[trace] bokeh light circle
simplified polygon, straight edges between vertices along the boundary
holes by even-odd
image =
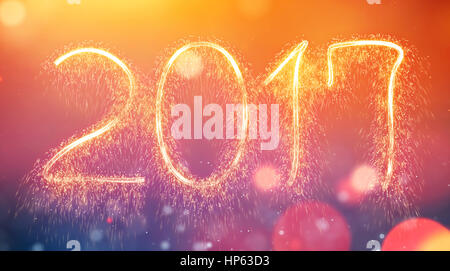
[[[425,218],[412,218],[400,223],[393,228],[386,237],[382,246],[382,250],[389,251],[428,251],[443,250],[450,251],[450,231],[444,226],[433,220]]]
[[[265,192],[265,191],[269,191],[275,188],[279,185],[281,177],[280,173],[278,171],[275,167],[271,166],[267,165],[269,166],[262,166],[255,171],[253,178],[254,186],[259,190]]]
[[[24,21],[26,14],[26,10],[24,5],[22,2],[14,0],[9,0],[1,3],[0,4],[0,19],[2,23],[6,26],[15,26],[19,25]]]
[[[374,167],[364,164],[363,164],[356,167],[352,172],[349,177],[343,180],[338,183],[336,196],[338,200],[342,203],[350,205],[354,205],[358,204],[369,194],[377,187],[379,178],[376,170]]]

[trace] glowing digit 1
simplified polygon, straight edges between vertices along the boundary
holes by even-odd
[[[293,57],[297,55],[295,66],[293,82],[292,91],[293,124],[293,146],[291,156],[291,169],[287,183],[290,187],[294,182],[298,172],[300,156],[299,130],[300,130],[299,124],[300,120],[299,111],[299,70],[300,64],[303,58],[304,52],[307,50],[308,42],[304,41],[299,44],[273,72],[268,76],[264,82],[264,85],[268,85],[282,69]]]
[[[107,123],[107,124],[91,133],[80,138],[67,145],[52,157],[43,167],[43,176],[45,180],[62,181],[67,181],[75,179],[80,180],[80,177],[66,177],[62,178],[56,177],[49,173],[52,167],[59,159],[72,150],[80,146],[84,143],[105,133],[115,126],[119,122],[119,118],[117,117]],[[134,77],[128,67],[118,58],[114,55],[106,51],[95,48],[80,48],[69,52],[61,56],[54,61],[54,65],[58,66],[65,61],[70,58],[77,55],[86,53],[97,54],[105,57],[112,61],[120,67],[128,77],[129,85],[129,97],[126,105],[122,112],[124,112],[130,107],[135,89]],[[81,180],[86,181],[94,181],[120,183],[141,183],[146,180],[142,177],[87,177],[82,177]]]
[[[387,156],[387,166],[385,178],[381,183],[382,190],[386,190],[389,186],[393,175],[394,158],[395,160],[394,143],[395,136],[394,129],[394,92],[395,80],[398,69],[404,58],[404,52],[402,48],[396,44],[390,42],[375,40],[361,40],[357,41],[352,41],[333,44],[328,48],[327,56],[328,66],[328,86],[331,87],[334,81],[333,73],[332,54],[334,50],[345,47],[364,46],[382,46],[394,49],[399,53],[391,71],[388,88],[388,138],[389,140]]]
[[[182,47],[175,52],[166,64],[160,78],[158,85],[156,104],[156,115],[155,117],[156,131],[159,148],[164,162],[168,170],[176,179],[182,183],[190,186],[199,188],[204,187],[209,187],[219,183],[228,177],[232,170],[236,167],[240,160],[244,150],[247,134],[248,121],[247,94],[243,77],[237,63],[228,51],[216,44],[209,42],[193,42]],[[174,165],[168,153],[166,144],[164,141],[162,127],[162,101],[164,93],[164,89],[167,77],[176,59],[183,53],[190,49],[204,47],[211,48],[218,51],[225,57],[232,67],[242,91],[242,115],[243,117],[241,126],[239,130],[240,135],[241,135],[235,157],[228,167],[220,175],[214,174],[204,180],[200,183],[196,182],[193,177],[187,177],[180,172]]]

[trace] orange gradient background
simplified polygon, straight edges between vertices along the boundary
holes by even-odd
[[[202,0],[152,0],[146,1],[88,0],[0,0],[0,229],[13,231],[9,218],[2,214],[15,205],[14,193],[17,189],[19,179],[29,172],[36,160],[44,158],[47,152],[72,135],[74,130],[86,127],[86,123],[80,118],[68,118],[66,111],[71,109],[59,103],[58,97],[44,96],[42,88],[34,83],[42,71],[41,65],[65,46],[86,42],[99,43],[124,57],[150,78],[149,85],[155,92],[157,79],[156,68],[162,58],[184,38],[219,39],[232,48],[249,64],[253,75],[263,74],[269,64],[287,45],[308,39],[311,49],[326,45],[337,39],[351,39],[372,34],[387,35],[409,42],[428,62],[432,86],[429,92],[429,109],[434,117],[430,125],[430,140],[424,148],[432,155],[423,163],[425,185],[417,203],[422,214],[448,227],[450,219],[449,147],[450,125],[450,1],[381,0],[381,4],[370,4],[364,0],[331,1],[327,0],[309,1],[245,0],[212,1]],[[364,249],[365,242],[372,237],[352,232],[352,237],[345,238],[345,245],[341,249]],[[351,180],[354,166],[339,170],[339,158],[334,161],[330,161],[336,180]],[[264,190],[270,190],[276,186],[278,175],[269,168],[270,175],[260,183]],[[11,248],[26,248],[28,242],[24,236],[15,241],[10,239]],[[351,189],[350,194],[359,192],[347,185],[337,185],[338,189]],[[300,220],[289,216],[285,220]],[[293,207],[295,212],[304,207]],[[284,242],[279,249],[285,249]],[[255,172],[257,179],[262,177]]]

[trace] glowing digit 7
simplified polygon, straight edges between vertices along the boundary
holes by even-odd
[[[387,107],[388,115],[388,139],[389,141],[387,155],[387,166],[385,178],[381,183],[382,190],[386,190],[389,186],[393,175],[394,159],[395,159],[394,144],[395,137],[394,128],[394,92],[395,80],[398,69],[404,58],[404,53],[402,48],[396,44],[390,42],[374,40],[361,40],[357,41],[351,41],[332,44],[328,49],[327,55],[328,65],[328,87],[332,86],[334,81],[333,72],[332,55],[333,51],[339,48],[359,46],[382,46],[394,49],[399,53],[390,74],[388,89],[388,109]]]
[[[69,152],[85,143],[86,142],[99,136],[110,130],[119,123],[119,118],[115,117],[104,125],[104,126],[74,141],[63,148],[57,153],[44,165],[42,174],[44,178],[49,181],[51,180],[56,181],[72,180],[93,181],[124,183],[141,183],[146,180],[142,177],[133,177],[129,178],[125,177],[90,177],[86,176],[80,177],[76,176],[64,177],[63,178],[55,176],[49,172],[50,170],[56,162]],[[69,52],[61,56],[54,61],[54,63],[57,67],[65,61],[70,58],[77,55],[89,53],[92,54],[96,54],[107,58],[119,66],[124,72],[128,78],[129,84],[129,96],[126,105],[122,112],[126,111],[130,106],[135,90],[135,83],[133,75],[127,66],[118,58],[114,55],[106,51],[95,48],[80,48]]]

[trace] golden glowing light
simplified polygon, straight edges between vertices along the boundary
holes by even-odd
[[[161,75],[158,85],[156,104],[156,114],[155,119],[157,140],[160,152],[165,165],[170,173],[180,182],[189,186],[198,188],[212,186],[217,184],[226,179],[238,164],[243,154],[247,135],[248,120],[247,95],[243,77],[237,63],[230,53],[222,47],[214,43],[208,42],[194,42],[183,46],[174,53],[166,64]],[[164,140],[162,126],[162,102],[164,93],[164,89],[167,77],[173,66],[175,61],[190,49],[204,47],[216,50],[223,55],[232,67],[242,91],[242,125],[239,130],[241,136],[238,145],[235,157],[227,168],[218,175],[214,174],[200,183],[196,181],[194,177],[187,177],[178,169],[174,165],[168,153],[166,144]]]
[[[24,21],[26,14],[26,9],[23,3],[19,1],[13,0],[8,0],[1,3],[0,4],[0,21],[6,26],[15,26],[19,25]]]
[[[299,167],[300,153],[300,144],[299,133],[300,129],[299,124],[300,120],[299,111],[299,70],[301,61],[306,50],[308,45],[308,41],[304,41],[298,45],[282,62],[266,79],[264,82],[265,85],[268,85],[292,58],[297,55],[295,66],[293,83],[292,90],[293,95],[292,96],[293,120],[292,126],[293,134],[293,141],[291,167],[289,178],[287,182],[290,186],[293,184],[297,175]]]
[[[353,172],[350,178],[350,182],[351,186],[355,190],[360,193],[366,193],[374,188],[377,182],[377,175],[376,170],[372,167],[367,165],[363,165],[358,167],[353,171]]]
[[[361,203],[362,200],[377,187],[378,183],[378,177],[377,172],[374,167],[367,165],[363,164],[356,167],[347,179],[341,181],[338,185],[337,198],[340,202],[351,205],[355,205]]]
[[[428,239],[424,240],[419,249],[421,251],[450,251],[450,232],[449,230],[445,231],[441,230],[431,235]]]
[[[450,230],[436,221],[427,218],[419,217],[415,217],[406,220],[400,223],[390,230],[383,242],[382,249],[384,251],[450,251]]]
[[[203,69],[203,65],[201,56],[191,51],[186,51],[185,53],[180,56],[176,63],[175,68],[176,72],[181,76],[188,79],[196,77],[202,73]]]
[[[78,177],[64,177],[62,178],[54,176],[50,173],[50,170],[54,164],[69,152],[85,143],[86,142],[98,137],[111,129],[118,124],[120,118],[116,117],[108,122],[102,127],[74,141],[63,148],[52,157],[43,167],[43,176],[45,180],[62,181],[78,180],[87,181],[95,181],[119,183],[141,183],[146,180],[142,177],[134,177],[130,178],[124,177],[90,177],[86,176]],[[69,52],[61,56],[54,61],[54,63],[57,67],[65,61],[74,56],[87,53],[101,55],[112,61],[121,68],[128,78],[129,84],[129,96],[123,112],[127,110],[131,103],[135,90],[135,81],[132,73],[126,65],[118,58],[114,55],[101,49],[93,48],[80,48]]]
[[[356,41],[351,41],[332,44],[328,49],[327,55],[328,67],[328,86],[331,87],[334,81],[332,55],[334,50],[347,47],[364,46],[381,46],[391,48],[396,50],[398,54],[397,58],[392,68],[389,79],[387,103],[388,119],[388,139],[389,141],[387,153],[387,167],[385,177],[381,184],[382,189],[385,190],[389,187],[393,174],[393,170],[395,158],[394,143],[395,138],[394,123],[394,93],[395,81],[398,69],[404,58],[404,51],[400,46],[394,43],[385,41],[375,40],[360,40]]]
[[[258,168],[255,172],[253,180],[255,185],[258,189],[263,191],[267,191],[279,185],[281,175],[277,172],[277,169],[271,166],[265,166]]]

